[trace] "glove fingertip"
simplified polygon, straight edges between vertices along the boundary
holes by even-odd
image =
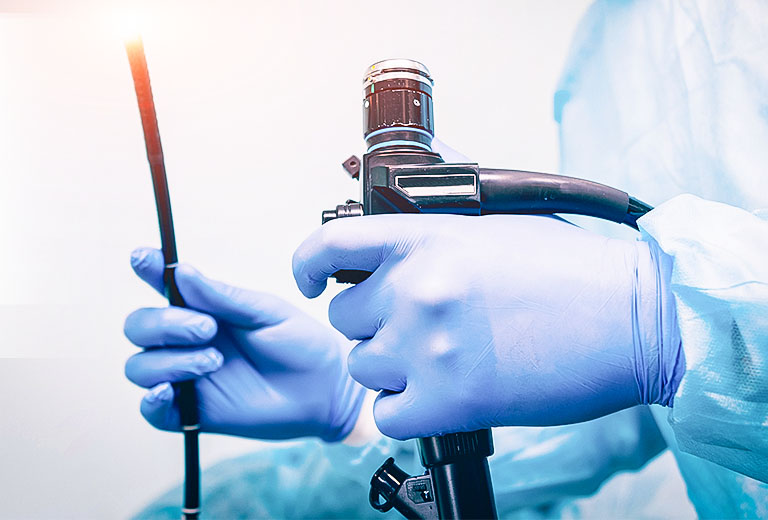
[[[324,278],[322,281],[315,281],[308,276],[300,275],[294,275],[299,289],[304,296],[311,299],[317,297],[323,293],[327,286],[327,282]]]
[[[324,281],[321,283],[317,283],[310,286],[304,291],[304,295],[308,298],[312,299],[317,297],[321,295],[325,290],[328,284]]]
[[[123,332],[126,338],[133,343],[137,344],[135,340],[137,339],[135,332],[138,328],[137,324],[139,317],[136,310],[128,315],[124,321]],[[143,346],[142,344],[137,346]]]
[[[174,391],[171,383],[162,383],[152,388],[144,397],[141,402],[140,409],[142,415],[152,426],[158,429],[166,431],[180,431],[180,418],[174,404]]]
[[[145,247],[141,247],[134,250],[131,255],[131,265],[134,271],[139,277],[150,285],[159,292],[163,294],[163,277],[164,263],[161,251],[153,248]]]
[[[162,264],[162,256],[159,250],[149,247],[138,247],[132,251],[130,259],[132,268],[138,273],[142,272],[158,264]]]
[[[295,251],[292,258],[292,270],[295,282],[301,293],[308,298],[314,298],[320,295],[324,290],[326,286],[325,280],[318,282],[314,280],[307,273],[306,268],[308,257],[305,251],[308,247],[305,245],[309,240]]]

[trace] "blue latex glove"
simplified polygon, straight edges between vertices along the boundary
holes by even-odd
[[[175,271],[177,285],[188,307],[141,308],[127,317],[124,334],[135,344],[146,349],[128,360],[125,367],[126,377],[141,387],[152,388],[141,403],[141,413],[156,428],[177,431],[181,428],[170,382],[195,379],[199,402],[201,431],[266,439],[283,439],[315,435],[327,441],[340,440],[352,430],[357,419],[365,391],[349,377],[346,364],[350,343],[332,329],[325,327],[286,302],[272,295],[235,288],[206,278],[188,265],[180,264]],[[163,258],[158,250],[143,248],[133,252],[131,260],[135,272],[155,289],[162,292]]]
[[[654,243],[611,240],[552,217],[504,216],[409,215],[403,214],[337,219],[325,225],[307,239],[294,254],[294,274],[300,290],[310,298],[324,291],[327,277],[341,268],[374,271],[369,279],[338,294],[329,307],[330,322],[350,339],[363,340],[349,355],[349,369],[352,376],[369,389],[381,390],[373,411],[379,429],[388,436],[404,438],[503,425],[554,425],[587,420],[641,403],[670,404],[684,368],[673,298],[668,289],[671,260]]]

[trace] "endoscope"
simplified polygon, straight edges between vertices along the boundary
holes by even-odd
[[[409,59],[391,59],[374,63],[365,73],[363,83],[363,127],[367,151],[361,160],[353,155],[341,165],[353,178],[362,181],[361,201],[350,201],[322,213],[323,224],[334,219],[386,213],[449,213],[467,215],[507,214],[580,214],[637,227],[636,220],[652,208],[624,192],[598,183],[560,175],[514,170],[481,168],[475,163],[447,163],[431,149],[434,135],[433,80],[424,64]],[[407,518],[434,519],[485,519],[497,517],[487,458],[494,453],[491,429],[417,439],[425,474],[411,477],[389,458],[371,478],[369,501],[375,509],[384,512],[394,508]],[[366,271],[342,270],[334,274],[338,282],[362,283],[371,273]]]
[[[172,214],[163,153],[148,70],[142,42],[138,37],[125,43],[138,103],[147,154],[153,184],[161,241],[161,247],[165,265],[163,276],[165,295],[172,306],[185,307],[185,302],[176,285],[174,271],[178,261]],[[185,469],[183,517],[188,520],[196,520],[200,513],[199,419],[197,397],[194,381],[190,380],[173,384],[179,410],[185,448]]]
[[[468,215],[505,214],[546,214],[565,213],[587,215],[636,227],[638,218],[652,208],[620,190],[585,180],[557,175],[524,171],[481,168],[475,163],[446,163],[438,153],[433,152],[434,122],[432,95],[433,80],[427,68],[415,60],[398,59],[381,61],[369,67],[364,78],[363,101],[364,136],[367,148],[362,161],[353,155],[342,164],[352,177],[361,181],[361,202],[350,201],[322,213],[323,224],[333,219],[387,213],[450,213]],[[418,438],[420,457],[426,473],[411,477],[389,458],[372,476],[369,501],[375,509],[384,512],[394,508],[408,518],[431,519],[497,518],[487,458],[494,453],[491,429]],[[185,303],[175,283],[174,272],[177,256],[170,201],[162,149],[146,62],[141,39],[126,44],[138,102],[155,195],[165,267],[164,274],[165,292],[170,304],[183,307]],[[198,441],[199,426],[196,392],[192,380],[174,384],[185,443],[184,519],[197,519],[200,513],[200,477]],[[371,274],[366,271],[343,270],[334,275],[339,282],[361,283]]]

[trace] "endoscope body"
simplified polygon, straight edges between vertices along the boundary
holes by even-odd
[[[364,80],[363,125],[368,151],[361,161],[354,155],[342,164],[349,174],[362,182],[361,202],[349,202],[323,213],[323,223],[338,217],[391,213],[449,213],[471,215],[502,214],[543,214],[566,213],[586,215],[636,227],[636,219],[649,210],[648,206],[620,190],[586,180],[552,174],[514,170],[481,168],[475,163],[446,163],[439,154],[432,151],[434,120],[432,101],[432,80],[426,67],[416,61],[399,59],[380,62],[369,67]]]
[[[364,155],[362,173],[352,173],[362,179],[362,198],[361,209],[338,207],[336,216],[333,211],[324,213],[325,222],[337,216],[351,216],[344,212],[362,210],[362,214],[403,213],[449,213],[471,215],[502,214],[539,214],[570,213],[590,216],[634,226],[636,218],[631,211],[631,198],[625,192],[592,182],[558,175],[524,171],[480,168],[476,163],[445,163],[439,154],[397,145]],[[357,163],[351,157],[348,163]]]
[[[652,208],[622,191],[593,182],[559,175],[523,171],[480,168],[477,163],[446,163],[440,155],[432,151],[434,120],[432,101],[432,79],[425,65],[410,60],[398,59],[379,62],[369,67],[364,77],[363,104],[364,135],[368,149],[362,160],[352,155],[342,166],[353,178],[361,181],[361,202],[349,201],[323,213],[323,224],[338,218],[391,213],[446,213],[477,216],[491,214],[545,214],[566,213],[586,215],[636,227],[636,219]],[[491,430],[479,430],[418,439],[421,461],[426,470],[425,475],[409,476],[389,458],[372,477],[369,501],[376,510],[386,511],[394,507],[407,518],[438,519],[497,518],[487,458],[494,453]],[[333,275],[339,282],[360,283],[372,274],[366,271],[342,270]]]

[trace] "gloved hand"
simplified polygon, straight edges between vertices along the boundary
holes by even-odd
[[[330,323],[349,338],[363,340],[349,353],[349,371],[363,386],[380,391],[373,414],[382,433],[399,439],[504,425],[555,425],[587,420],[641,403],[670,404],[685,367],[672,296],[668,286],[672,260],[653,243],[611,240],[552,217],[499,215],[481,217],[399,214],[338,219],[325,224],[300,246],[293,257],[294,276],[302,293],[312,298],[324,291],[327,277],[341,268],[374,271],[369,279],[340,293],[330,302]]]
[[[351,345],[341,335],[317,322],[286,302],[274,296],[241,289],[208,279],[188,265],[180,264],[175,271],[177,285],[189,308],[168,307],[139,309],[127,317],[124,334],[135,344],[146,349],[130,358],[125,365],[126,376],[137,385],[152,389],[141,402],[141,412],[152,425],[163,430],[180,431],[179,416],[170,382],[195,379],[199,402],[201,431],[266,439],[283,439],[314,435],[328,441],[340,440],[353,429],[366,391],[349,377],[345,361]],[[134,251],[131,260],[135,272],[155,289],[162,292],[163,258],[158,250],[143,248]]]

